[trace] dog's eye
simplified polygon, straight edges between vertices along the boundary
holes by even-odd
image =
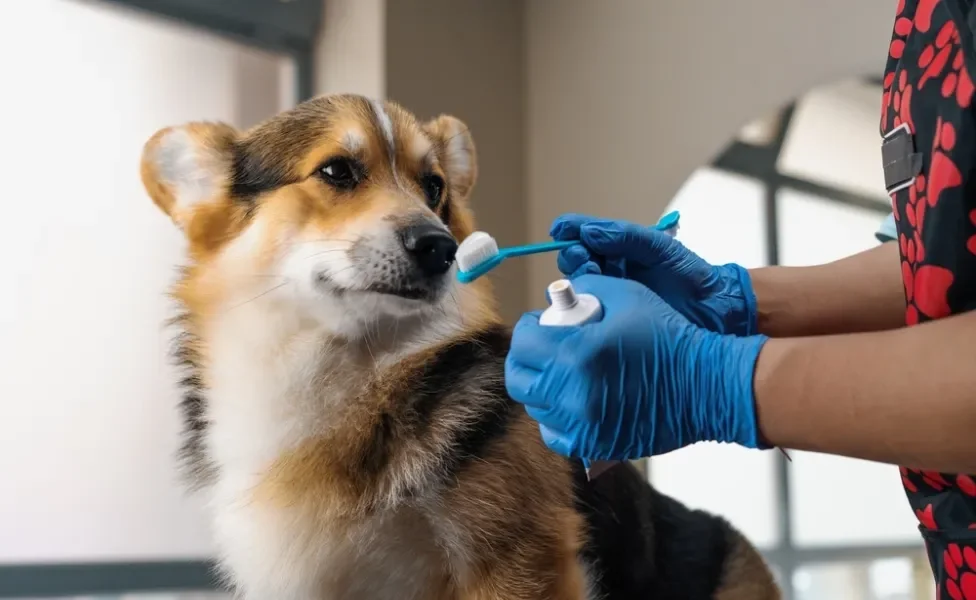
[[[321,177],[329,184],[339,188],[348,189],[355,187],[360,181],[362,177],[362,169],[356,162],[348,158],[342,157],[338,157],[328,160],[319,170]]]
[[[440,202],[444,187],[444,181],[440,176],[433,174],[429,174],[422,177],[421,184],[427,198],[428,207],[434,208]]]

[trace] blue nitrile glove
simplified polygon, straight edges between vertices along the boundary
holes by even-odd
[[[557,259],[557,268],[572,279],[586,273],[596,273],[638,281],[648,287],[694,324],[716,332],[743,336],[757,333],[757,315],[756,300],[748,270],[736,264],[714,266],[702,259],[668,234],[630,222],[599,219],[585,215],[568,214],[555,219],[549,234],[557,241],[580,240],[583,245],[575,245],[561,251]]]
[[[538,311],[525,314],[516,325],[505,365],[506,388],[511,397],[526,406],[528,414],[539,422],[544,443],[560,454],[593,460],[623,460],[662,454],[699,441],[733,442],[751,448],[760,447],[753,396],[753,371],[766,336],[739,337],[718,334],[694,325],[646,287],[630,280],[587,274],[573,281],[577,292],[595,295],[605,308],[602,321],[567,327],[540,326]]]

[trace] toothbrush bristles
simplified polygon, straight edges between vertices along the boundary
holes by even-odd
[[[455,258],[459,269],[466,272],[470,271],[499,253],[499,249],[497,243],[491,235],[481,231],[476,231],[465,238],[458,247]]]

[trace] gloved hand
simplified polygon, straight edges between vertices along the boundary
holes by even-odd
[[[625,221],[602,220],[580,214],[568,214],[555,219],[549,234],[557,241],[580,240],[582,244],[563,249],[557,257],[557,267],[572,280],[585,273],[596,273],[638,281],[649,288],[694,324],[719,333],[745,336],[757,333],[757,315],[756,300],[748,270],[736,264],[713,266],[689,250],[667,233]]]
[[[604,314],[602,321],[567,327],[539,326],[539,312],[526,313],[516,325],[505,365],[506,388],[511,397],[526,406],[528,414],[538,421],[544,442],[552,449],[564,455],[593,460],[622,460],[662,454],[699,441],[733,442],[748,447],[760,447],[753,396],[753,371],[760,350],[767,338],[763,336],[738,337],[717,334],[694,325],[646,287],[633,281],[586,273],[573,281],[577,292],[595,295],[603,304]]]

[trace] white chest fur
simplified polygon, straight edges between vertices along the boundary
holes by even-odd
[[[270,598],[288,600],[426,599],[447,580],[446,564],[422,515],[406,510],[376,518],[351,529],[344,537],[334,537],[324,533],[306,515],[281,510],[271,511],[256,506],[238,503],[214,507],[215,524],[222,562],[231,579],[247,600],[265,600]]]
[[[242,312],[217,323],[209,334],[206,451],[218,470],[215,482],[207,491],[220,561],[228,578],[247,600],[302,600],[374,598],[403,599],[429,597],[429,591],[440,587],[446,577],[443,556],[437,549],[426,518],[409,509],[379,516],[338,537],[330,535],[303,511],[271,507],[253,502],[253,491],[277,457],[330,427],[329,415],[353,390],[340,383],[362,381],[352,370],[363,366],[344,364],[333,356],[323,331],[284,317],[272,323],[265,311],[258,320]]]

